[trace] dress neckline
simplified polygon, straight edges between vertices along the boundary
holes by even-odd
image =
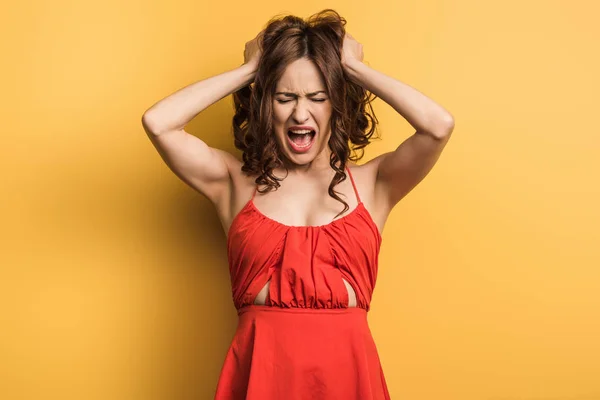
[[[301,229],[304,228],[324,228],[353,215],[361,207],[365,207],[361,200],[358,202],[357,206],[345,215],[329,222],[325,224],[319,225],[292,225],[286,224],[269,217],[257,208],[255,204],[253,199],[250,199],[247,205],[249,206],[257,213],[262,217],[267,220],[274,222],[275,224],[283,226],[287,228]]]
[[[367,219],[377,234],[377,238],[380,243],[382,242],[382,235],[374,221],[370,213],[361,200],[355,208],[345,215],[328,223],[321,225],[292,225],[286,224],[269,217],[263,213],[257,208],[252,199],[250,199],[238,214],[233,219],[227,234],[227,241],[231,240],[231,232],[237,221],[244,214],[247,209],[252,209],[259,217],[276,225],[284,227],[288,229],[302,230],[303,229],[325,229],[352,216],[358,212],[361,207],[367,215]]]
[[[349,167],[346,165],[346,169],[350,178],[353,189],[357,199],[357,206],[345,215],[322,225],[291,225],[280,222],[268,216],[258,209],[254,203],[254,199],[258,188],[256,186],[252,196],[240,211],[233,219],[228,231],[227,236],[229,241],[231,229],[235,224],[237,219],[243,214],[246,209],[250,208],[258,215],[262,218],[280,226],[290,229],[324,229],[348,218],[355,214],[362,208],[367,215],[367,218],[377,233],[377,237],[380,243],[382,240],[382,235],[370,213],[366,208],[359,195],[356,185]]]

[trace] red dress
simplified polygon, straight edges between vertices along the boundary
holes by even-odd
[[[366,319],[377,276],[378,256],[382,238],[376,225],[361,200],[349,169],[347,168],[359,205],[344,216],[322,226],[288,226],[267,217],[256,208],[253,201],[256,192],[232,222],[228,237],[228,256],[234,304],[238,312],[238,325],[220,373],[215,400],[304,400],[311,399],[376,400],[390,398],[376,347]],[[269,279],[271,281],[265,305],[252,304]],[[349,297],[342,278],[350,284],[356,293],[357,307],[348,307]]]

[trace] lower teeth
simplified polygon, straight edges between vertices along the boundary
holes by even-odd
[[[291,142],[297,147],[300,148],[305,148],[311,145],[313,137],[312,134],[308,133],[310,134],[305,134],[305,136],[308,136],[308,142],[305,144],[300,144],[296,142],[290,137]]]

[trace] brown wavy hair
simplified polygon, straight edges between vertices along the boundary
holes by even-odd
[[[331,150],[330,165],[336,172],[328,190],[329,195],[344,204],[344,209],[338,215],[342,214],[350,208],[333,189],[338,183],[346,179],[345,167],[348,160],[355,161],[360,160],[364,154],[363,148],[368,145],[378,123],[370,102],[377,97],[349,79],[341,64],[341,54],[344,37],[346,20],[332,9],[325,9],[304,20],[292,15],[273,17],[267,24],[260,45],[262,51],[254,81],[233,94],[235,113],[233,120],[234,145],[243,152],[243,171],[251,175],[259,174],[254,183],[268,186],[258,192],[262,193],[277,189],[281,180],[273,175],[273,169],[284,166],[273,131],[273,101],[276,85],[288,65],[301,58],[307,58],[313,62],[322,74],[332,106],[332,113],[330,121],[331,134],[328,145]]]

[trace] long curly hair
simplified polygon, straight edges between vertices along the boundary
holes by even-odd
[[[346,20],[332,9],[325,9],[304,20],[292,15],[272,18],[267,24],[260,45],[262,51],[254,81],[233,94],[235,113],[233,120],[234,146],[243,152],[243,171],[250,175],[258,175],[254,183],[267,186],[260,193],[277,189],[281,180],[273,175],[273,169],[285,166],[278,149],[278,145],[273,133],[273,98],[278,81],[290,63],[305,57],[312,61],[322,74],[332,106],[332,113],[330,121],[331,134],[328,144],[331,151],[330,165],[336,172],[328,190],[329,195],[344,204],[344,208],[338,215],[343,214],[350,206],[337,195],[333,188],[346,178],[345,168],[348,160],[355,162],[363,157],[364,151],[376,129],[377,121],[371,103],[377,97],[349,79],[341,64],[341,56]]]

